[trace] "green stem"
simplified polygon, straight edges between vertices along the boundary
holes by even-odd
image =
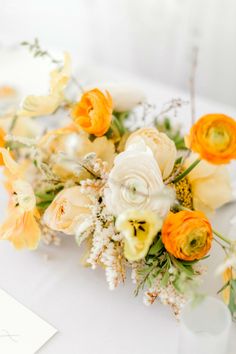
[[[11,133],[15,126],[17,122],[18,116],[19,115],[14,115],[13,119],[12,120],[11,124],[9,128],[9,132]]]
[[[213,228],[213,233],[219,238],[223,241],[230,245],[231,245],[231,241],[230,240],[226,238],[217,231],[214,229]]]
[[[173,183],[177,183],[178,182],[186,176],[199,164],[201,160],[199,159],[196,160],[182,173],[173,180]]]

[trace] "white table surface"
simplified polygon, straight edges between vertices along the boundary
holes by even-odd
[[[178,332],[178,325],[168,308],[158,303],[149,307],[143,305],[141,296],[136,298],[133,295],[133,285],[129,279],[115,291],[109,291],[105,280],[104,270],[99,269],[95,271],[82,267],[80,263],[81,252],[76,245],[72,237],[64,236],[60,247],[41,245],[36,252],[22,251],[15,251],[9,242],[0,242],[0,286],[19,301],[58,329],[59,333],[42,348],[38,353],[51,354],[143,354],[149,353],[158,354],[177,354]],[[47,70],[45,65],[37,61],[40,68],[37,74],[34,70],[36,64],[24,59],[21,54],[0,52],[0,85],[4,83],[14,84],[21,88],[23,93],[29,93],[28,87],[37,89],[45,87],[46,77],[42,80],[42,73],[46,75]],[[181,97],[186,98],[186,94],[180,92],[176,89],[140,79],[128,77],[143,89],[152,99],[160,105],[174,97]],[[203,286],[209,294],[215,294],[221,283],[220,279],[214,277],[214,267],[222,256],[219,249],[214,246],[212,252],[215,257],[207,261],[209,268]],[[223,112],[236,117],[236,107],[226,107],[221,104],[197,98],[197,115],[209,112]],[[104,79],[122,79],[127,81],[128,76],[108,69],[84,68],[80,70],[82,79],[89,73],[89,78]],[[229,228],[229,220],[236,208],[234,204],[225,207],[216,213],[212,219],[214,226],[223,232],[227,232]],[[1,220],[3,215],[6,202],[6,194],[2,186],[0,192],[0,200]],[[181,112],[179,119],[187,126],[189,122],[188,107]],[[236,353],[235,326],[233,324],[231,348],[229,354]],[[27,74],[27,67],[31,75]]]

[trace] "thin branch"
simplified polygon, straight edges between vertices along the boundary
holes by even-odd
[[[197,65],[198,61],[197,62],[198,56],[198,48],[196,47],[193,48],[192,59],[192,65],[191,70],[189,83],[190,87],[190,100],[191,116],[192,126],[195,122],[195,112],[196,114],[195,105],[195,81]]]

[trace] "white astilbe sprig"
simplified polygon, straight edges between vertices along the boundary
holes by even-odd
[[[81,182],[82,192],[89,196],[92,202],[92,203],[89,207],[91,211],[91,221],[90,226],[83,234],[78,236],[77,239],[78,245],[86,238],[91,237],[92,241],[91,240],[92,245],[86,263],[91,265],[91,268],[94,269],[102,264],[105,269],[106,279],[111,290],[117,287],[119,283],[124,282],[125,278],[125,262],[122,238],[121,234],[116,232],[115,228],[114,217],[108,212],[103,200],[103,192],[105,184],[104,178],[100,178],[96,180],[92,180],[88,179]],[[93,170],[102,175],[103,165],[100,164],[100,161],[97,161]],[[103,170],[104,174],[105,177],[107,175]]]
[[[111,290],[115,289],[122,281],[124,283],[126,277],[125,266],[125,259],[123,255],[124,253],[123,248],[123,244],[118,242],[114,242],[110,241],[106,247],[104,251],[101,256],[101,261],[105,267],[105,271],[106,277],[110,290]]]
[[[150,305],[154,303],[156,299],[160,300],[162,304],[170,306],[170,307],[174,313],[174,315],[178,318],[180,314],[180,312],[187,300],[179,291],[178,293],[171,282],[170,282],[164,287],[161,286],[161,277],[156,280],[156,284],[154,285],[145,292],[143,300],[145,305]]]

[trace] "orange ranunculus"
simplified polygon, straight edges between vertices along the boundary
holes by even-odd
[[[97,89],[93,89],[83,94],[81,100],[76,104],[72,110],[72,117],[75,123],[81,127],[85,131],[98,137],[102,136],[106,133],[110,126],[112,115],[112,106],[113,108],[112,99],[110,95],[107,91],[105,96],[101,91]]]
[[[5,133],[3,129],[1,127],[0,130],[0,148],[3,148],[5,144]],[[0,165],[4,165],[3,159],[1,153],[0,156]]]
[[[228,116],[221,114],[208,114],[199,119],[191,128],[189,137],[187,137],[187,143],[192,150],[193,151],[198,153],[202,159],[204,159],[213,164],[224,164],[229,163],[231,159],[236,159],[236,121]]]
[[[194,211],[181,211],[175,214],[170,212],[169,214],[164,222],[162,229],[162,240],[164,244],[167,251],[175,257],[179,259],[191,261],[193,260],[200,259],[206,255],[210,249],[213,236],[211,226],[208,220],[202,212]]]

